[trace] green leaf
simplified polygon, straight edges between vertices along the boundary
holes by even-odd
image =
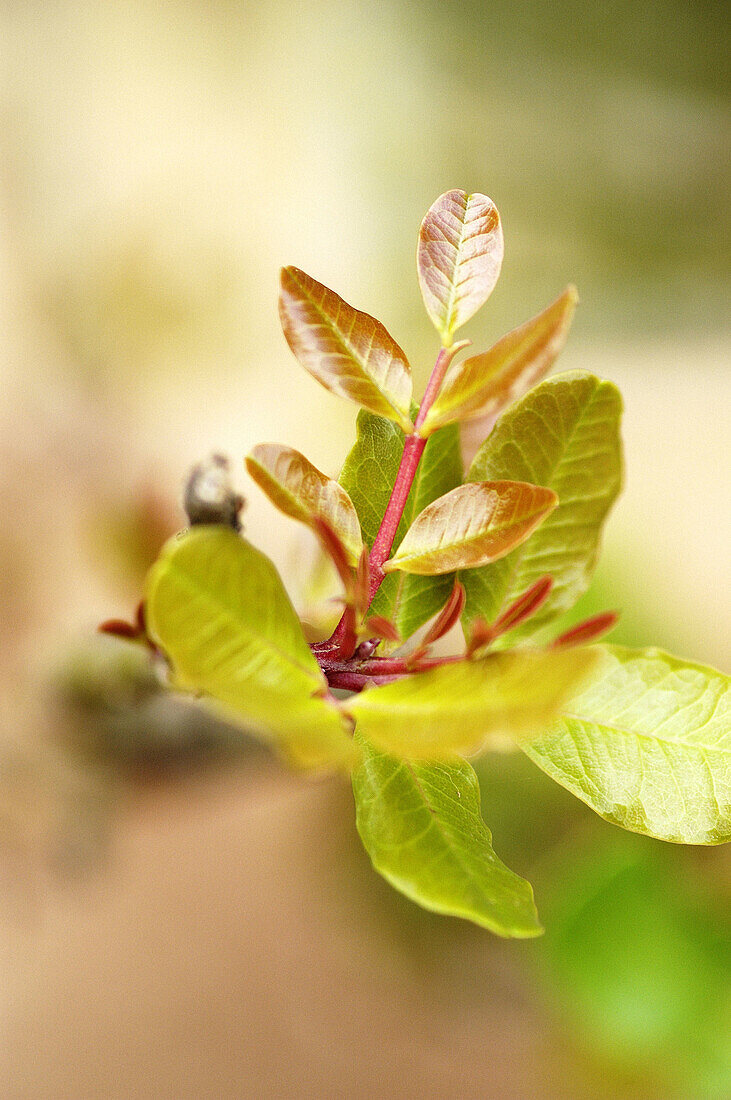
[[[473,769],[465,761],[437,764],[417,764],[395,759],[371,747],[364,738],[356,737],[363,750],[362,761],[353,774],[357,829],[374,867],[395,888],[428,910],[471,920],[498,935],[523,938],[541,934],[530,884],[510,871],[493,852],[491,835],[481,817],[479,785]]]
[[[570,286],[556,301],[540,314],[505,336],[486,352],[452,366],[420,430],[424,437],[445,424],[489,416],[495,419],[504,408],[519,398],[543,378],[564,346],[578,299],[576,289]]]
[[[362,410],[357,419],[357,439],[344,464],[339,480],[352,499],[359,517],[365,542],[372,547],[392,490],[404,445],[404,433],[392,422]],[[451,593],[453,580],[450,576],[426,577],[394,572],[385,578],[372,604],[372,611],[394,622],[403,638],[407,638],[441,609]],[[427,441],[394,543],[397,549],[414,517],[435,499],[457,486],[463,480],[458,428],[453,425],[434,433]]]
[[[665,840],[693,844],[717,844],[731,839],[731,712],[727,677],[711,668],[682,661],[657,649],[635,650],[612,646],[596,647],[603,660],[589,687],[563,705],[561,715],[544,735],[523,747],[528,756],[548,774],[608,820],[630,830]]]
[[[224,706],[228,712],[272,742],[293,761],[307,767],[352,762],[354,749],[348,726],[335,706],[316,696],[328,686],[308,646],[295,613],[272,562],[230,529],[218,526],[198,526],[167,543],[148,577],[145,602],[146,623],[150,635],[172,664],[174,685],[184,690],[202,692]]]
[[[337,535],[345,550],[350,564],[357,567],[362,548],[362,537],[356,510],[348,495],[339,483],[323,474],[303,455],[292,448],[277,444],[259,444],[246,459],[247,471],[277,507],[287,515],[310,526],[318,518],[324,520]]]
[[[443,665],[387,684],[367,688],[342,704],[343,710],[356,720],[358,730],[374,744],[388,752],[411,759],[440,759],[488,748],[503,748],[514,739],[540,734],[565,701],[594,667],[597,656],[589,649],[545,651],[526,649]]]
[[[446,347],[451,344],[453,333],[476,313],[490,295],[498,279],[503,257],[503,236],[498,212],[491,199],[479,193],[468,195],[463,190],[453,190],[443,194],[432,206],[421,224],[417,255],[418,278],[426,308]]]
[[[552,491],[522,482],[500,481],[461,485],[435,501],[417,516],[395,554],[383,567],[385,572],[396,570],[428,575],[481,566],[500,558],[526,539],[556,506],[558,499]]]
[[[335,293],[295,267],[286,267],[281,272],[280,317],[285,338],[300,363],[326,388],[335,394],[349,398],[375,413],[396,421],[406,431],[414,430],[409,415],[412,390],[410,367],[403,352],[379,321],[353,308]]]
[[[552,489],[559,497],[559,506],[529,539],[498,562],[460,575],[466,589],[465,624],[479,616],[492,623],[513,601],[540,578],[550,573],[554,582],[550,595],[535,615],[495,643],[498,648],[513,645],[516,638],[528,636],[573,605],[588,586],[597,560],[602,524],[622,485],[622,461],[620,436],[621,398],[614,385],[582,372],[572,372],[546,380],[505,413],[477,455],[467,476],[470,481],[505,479],[525,480]]]

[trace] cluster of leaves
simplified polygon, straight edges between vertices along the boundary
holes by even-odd
[[[246,460],[249,474],[280,510],[312,528],[335,564],[342,586],[342,617],[330,639],[310,645],[272,562],[241,536],[231,495],[217,515],[214,501],[188,511],[192,527],[168,543],[147,579],[143,618],[126,633],[143,638],[167,660],[171,687],[207,696],[302,768],[349,768],[355,795],[358,829],[375,868],[400,890],[427,908],[468,918],[503,936],[529,937],[541,932],[530,886],[498,860],[481,815],[478,782],[466,755],[517,744],[543,770],[611,822],[664,840],[707,845],[731,836],[727,681],[718,672],[659,652],[590,644],[614,624],[614,613],[599,615],[545,644],[545,627],[584,593],[596,562],[602,525],[621,485],[620,396],[613,385],[581,371],[545,378],[565,341],[578,298],[570,286],[548,308],[480,354],[457,361],[469,341],[454,342],[454,333],[485,303],[499,276],[504,243],[498,211],[487,197],[454,190],[439,198],[422,222],[417,253],[419,283],[427,311],[441,337],[441,349],[422,400],[415,405],[407,357],[381,324],[296,268],[282,271],[280,311],[284,335],[299,362],[328,390],[360,403],[356,441],[336,482],[296,451],[280,444],[259,445]],[[491,429],[464,477],[460,454],[459,423],[483,420]],[[432,647],[462,620],[463,652],[443,657]]]

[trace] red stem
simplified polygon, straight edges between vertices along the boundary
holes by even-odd
[[[385,577],[382,566],[389,556],[426,443],[426,438],[420,435],[419,431],[440,389],[447,370],[455,354],[470,341],[462,341],[440,351],[425,391],[414,425],[415,431],[406,438],[392,492],[369,556],[370,579],[368,601],[370,606]],[[328,642],[323,644],[333,654],[348,659],[353,655],[356,642],[348,626],[347,613],[341,619]]]
[[[423,671],[463,660],[463,655],[449,655],[449,656],[420,659],[411,664],[408,656],[388,658],[375,658],[358,661],[342,660],[323,658],[322,663],[323,670],[327,676],[350,672],[358,673],[369,679],[375,676],[385,675],[398,677],[410,674],[416,671]]]
[[[414,424],[415,432],[407,437],[390,499],[372,547],[369,559],[370,574],[369,605],[385,577],[381,567],[388,558],[394,541],[427,439],[420,435],[419,431],[441,387],[448,368],[455,354],[470,341],[462,341],[448,348],[441,348],[428,383]]]
[[[337,688],[354,692],[359,692],[365,687],[371,685],[377,685],[389,683],[399,679],[397,675],[372,676],[352,671],[326,672],[327,682],[331,688]]]
[[[451,655],[440,658],[422,659],[409,666],[408,658],[376,658],[359,662],[341,661],[323,661],[322,666],[329,686],[358,692],[368,685],[389,683],[415,673],[464,660],[463,655]]]
[[[443,347],[440,351],[425,391],[415,422],[415,428],[418,432],[439,392],[447,370],[456,352],[462,349],[470,341],[462,341],[448,348]]]
[[[385,576],[381,566],[388,559],[418,466],[426,444],[426,439],[413,433],[406,438],[399,467],[390,499],[372,547],[369,559],[370,576],[369,595],[369,606],[375,596]]]

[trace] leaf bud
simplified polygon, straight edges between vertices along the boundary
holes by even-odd
[[[222,455],[214,454],[210,458],[195,465],[189,475],[184,488],[183,504],[190,526],[215,524],[231,527],[237,532],[241,531],[240,513],[244,505],[244,498],[235,492],[231,482],[229,460]]]

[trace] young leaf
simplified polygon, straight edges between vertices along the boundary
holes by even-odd
[[[548,597],[553,584],[551,576],[543,576],[512,603],[494,624],[489,624],[479,616],[472,620],[467,631],[467,655],[471,656],[488,647],[499,637],[533,615]]]
[[[590,650],[541,651],[527,649],[448,664],[383,685],[365,689],[361,694],[342,703],[344,711],[356,720],[358,730],[371,742],[388,752],[411,759],[441,759],[486,748],[503,747],[513,739],[539,733],[558,711],[561,704],[595,666],[595,654]]]
[[[375,538],[392,490],[404,445],[404,434],[396,425],[362,410],[357,419],[357,439],[344,464],[339,480],[352,499],[359,517],[365,542],[371,546]],[[372,611],[394,622],[402,638],[408,638],[429,619],[440,611],[449,596],[453,583],[451,576],[425,577],[394,572],[385,578],[372,604]],[[458,429],[454,424],[432,435],[426,444],[394,543],[394,549],[398,547],[414,517],[430,503],[461,483],[463,476]]]
[[[441,196],[432,206],[423,220],[420,230],[417,257],[419,283],[427,312],[441,336],[445,346],[450,346],[455,330],[471,318],[489,297],[498,279],[503,257],[503,236],[498,211],[489,197],[476,193],[468,196],[463,190],[452,190]]]
[[[468,481],[479,481],[502,478],[523,479],[556,491],[560,505],[530,539],[498,562],[462,574],[467,596],[464,619],[467,624],[477,616],[493,623],[511,602],[546,573],[555,580],[550,594],[536,614],[495,643],[498,647],[513,644],[515,638],[529,636],[571,606],[588,586],[597,558],[602,524],[619,491],[623,479],[620,435],[621,399],[614,385],[582,372],[572,372],[546,380],[505,413],[477,455],[468,474]]]
[[[429,410],[420,431],[425,436],[445,424],[486,416],[497,417],[503,409],[520,397],[543,378],[564,346],[578,299],[576,289],[569,286],[560,297],[542,313],[505,336],[486,352],[452,366],[434,403]]]
[[[335,394],[349,398],[375,413],[396,421],[407,432],[413,430],[409,414],[412,390],[410,367],[403,352],[379,321],[347,304],[341,297],[295,267],[286,267],[281,272],[280,316],[285,338],[300,363],[326,388]]]
[[[487,649],[492,643],[496,636],[494,627],[478,616],[469,623],[465,629],[466,641],[465,655],[469,658],[477,656],[484,656]]]
[[[603,817],[627,829],[664,840],[692,844],[717,844],[731,839],[731,710],[728,677],[710,668],[679,660],[657,649],[635,650],[612,646],[596,646],[603,660],[588,687],[562,705],[560,716],[540,738],[521,747],[536,764]]]
[[[140,632],[137,626],[125,620],[119,619],[110,619],[102,622],[97,628],[98,632],[125,640],[134,641],[144,641],[144,637]]]
[[[550,574],[542,577],[513,602],[492,626],[493,637],[495,638],[513,628],[536,613],[548,597],[553,585],[553,581]]]
[[[583,645],[593,642],[613,629],[617,623],[619,616],[617,612],[611,611],[605,611],[591,617],[577,624],[554,639],[551,645],[555,648]]]
[[[394,759],[371,746],[362,738],[357,738],[364,755],[352,778],[356,807],[356,823],[360,837],[376,871],[401,892],[428,910],[469,919],[501,936],[532,937],[541,933],[530,884],[510,871],[493,852],[491,835],[480,815],[480,794],[476,774],[467,762],[420,764]]]
[[[326,681],[306,642],[297,618],[273,564],[232,530],[222,526],[198,526],[169,542],[148,576],[145,607],[148,633],[171,661],[175,686],[187,691],[204,692],[302,766],[311,767],[353,761],[354,746],[347,726],[335,706],[315,695],[326,690]]]
[[[368,637],[374,637],[394,643],[396,645],[400,645],[403,640],[393,624],[382,616],[378,615],[370,615],[365,620],[363,624],[362,634]]]
[[[447,601],[434,622],[429,628],[422,641],[423,646],[429,646],[443,637],[449,632],[459,619],[463,610],[465,597],[464,588],[458,580],[454,586]]]
[[[354,505],[340,484],[324,475],[303,455],[294,449],[276,444],[259,444],[246,459],[247,471],[277,507],[287,515],[312,527],[316,517],[325,521],[338,537],[346,551],[349,562],[353,567],[357,566],[362,548],[361,530]]]
[[[435,501],[419,514],[405,536],[396,554],[383,565],[384,572],[397,570],[428,575],[478,567],[502,557],[527,538],[556,506],[559,500],[551,490],[522,482],[502,481],[488,481],[460,486]]]
[[[348,553],[339,537],[327,521],[317,514],[311,517],[311,525],[345,589],[346,601],[355,604],[353,597],[357,584]]]

